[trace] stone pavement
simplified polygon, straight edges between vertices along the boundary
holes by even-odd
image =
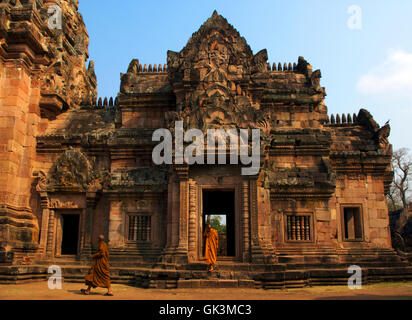
[[[181,289],[173,290],[143,289],[132,287],[125,285],[114,285],[113,290],[116,296],[112,297],[104,297],[105,289],[97,289],[89,296],[85,296],[80,293],[80,289],[84,287],[80,284],[72,283],[63,283],[62,290],[50,290],[46,282],[37,282],[33,283],[16,285],[0,285],[0,300],[114,300],[225,300],[298,300],[337,299],[341,300],[390,299],[412,300],[412,282],[396,283],[384,283],[364,286],[361,290],[351,290],[345,286],[316,287],[300,289],[274,290],[244,289]]]

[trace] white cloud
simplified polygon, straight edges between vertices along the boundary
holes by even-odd
[[[400,96],[412,98],[412,53],[409,53],[402,50],[390,50],[387,58],[383,63],[373,68],[359,79],[357,86],[358,91],[364,94],[396,94]]]

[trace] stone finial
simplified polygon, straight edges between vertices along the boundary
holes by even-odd
[[[148,69],[146,64],[145,63],[143,70],[143,72],[148,72]]]
[[[276,63],[273,63],[272,67],[272,71],[276,71],[277,70],[276,65]]]
[[[289,72],[293,71],[292,66],[292,65],[290,62],[288,65],[288,71],[291,71]]]
[[[152,65],[150,64],[149,63],[148,72],[153,72]]]
[[[164,63],[163,72],[167,72],[168,66],[167,68],[167,64],[165,64]]]
[[[142,72],[143,68],[142,70],[142,64],[139,64],[139,72]]]
[[[343,124],[347,123],[346,119],[346,115],[344,114],[342,114],[342,124]]]
[[[297,64],[295,63],[293,63],[293,71],[296,72],[297,70]]]
[[[158,72],[158,69],[157,64],[154,64],[153,68],[153,72]]]
[[[130,63],[128,67],[127,73],[130,74],[135,74],[139,72],[140,71],[139,68],[139,60],[137,59],[133,59]]]
[[[336,124],[341,124],[341,119],[339,114],[337,114],[336,117]]]
[[[116,106],[120,105],[118,103],[118,99],[116,96],[114,103],[115,107]]]
[[[101,107],[103,106],[103,102],[101,96],[98,100],[98,106]]]
[[[158,72],[161,72],[159,73],[163,72],[162,66],[160,63],[158,66]]]
[[[357,116],[354,112],[353,117],[353,123],[356,124],[357,122]]]
[[[353,123],[352,120],[352,118],[350,114],[348,112],[347,118],[347,122],[351,124]]]
[[[113,97],[110,97],[109,102],[109,106],[113,106]]]
[[[278,64],[278,71],[282,71],[282,66],[280,62]]]
[[[331,114],[330,121],[331,124],[335,124],[336,123],[335,118],[333,114]]]
[[[287,71],[288,70],[287,67],[287,63],[285,62],[283,66],[283,71]]]
[[[270,71],[268,72],[272,71],[271,68],[271,66],[269,62],[267,64],[267,71]]]

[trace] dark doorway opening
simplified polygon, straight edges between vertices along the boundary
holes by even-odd
[[[62,242],[61,255],[77,255],[78,251],[78,247],[79,225],[80,215],[76,214],[63,214],[62,217]]]
[[[235,236],[235,191],[228,191],[204,190],[203,193],[203,234],[209,222],[212,226],[212,227],[218,231],[219,235],[219,241],[218,256],[225,257],[236,257]],[[203,251],[204,249],[204,238],[203,240]]]

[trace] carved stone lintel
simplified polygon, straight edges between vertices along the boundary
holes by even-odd
[[[78,205],[71,201],[69,201],[63,202],[58,199],[51,199],[50,202],[49,207],[53,209],[78,209],[79,207]]]

